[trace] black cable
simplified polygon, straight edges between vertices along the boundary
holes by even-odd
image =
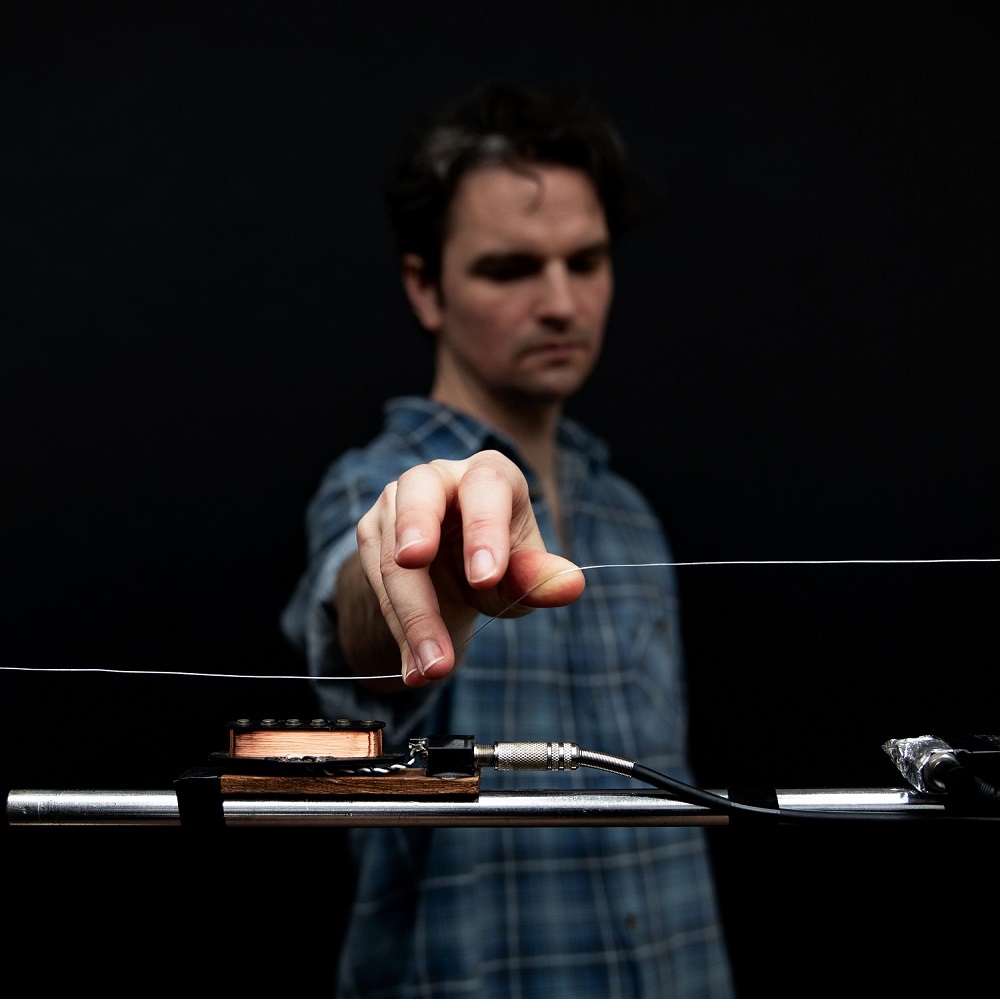
[[[701,805],[715,812],[732,816],[736,815],[785,823],[812,823],[820,821],[881,822],[954,820],[958,818],[973,821],[994,820],[1000,817],[975,814],[957,814],[946,811],[929,811],[869,810],[857,811],[780,808],[752,805],[734,801],[725,796],[688,784],[630,760],[623,760],[621,766],[614,765],[615,758],[582,750],[580,764],[630,776],[691,804]],[[593,763],[591,756],[601,759]]]
[[[903,810],[895,809],[809,809],[767,806],[738,801],[724,795],[703,789],[668,776],[627,758],[592,750],[582,749],[574,743],[558,742],[500,742],[492,744],[476,744],[472,737],[436,738],[443,746],[432,746],[428,740],[422,740],[418,752],[427,755],[430,769],[430,755],[446,747],[448,751],[455,751],[451,743],[460,742],[460,750],[470,766],[492,766],[502,770],[570,770],[586,766],[634,778],[690,804],[702,806],[717,814],[783,823],[848,822],[902,822],[950,820],[993,821],[1000,819],[1000,809],[994,808],[995,814],[984,814],[980,811],[956,811],[948,807]],[[966,777],[955,772],[954,781],[965,781]]]
[[[639,764],[634,764],[629,775],[661,790],[668,791],[682,800],[707,807],[716,812],[721,812],[731,816],[736,815],[787,823],[826,821],[918,821],[937,820],[944,816],[944,812],[915,813],[892,810],[870,810],[858,811],[775,808],[753,805],[734,801],[724,796],[679,781]]]

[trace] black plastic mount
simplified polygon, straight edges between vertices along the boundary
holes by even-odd
[[[475,753],[475,738],[470,735],[432,735],[427,737],[424,743],[426,751],[426,772],[428,776],[474,776],[476,772]]]

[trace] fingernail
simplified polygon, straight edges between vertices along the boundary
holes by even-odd
[[[402,669],[403,673],[403,680],[405,684],[408,681],[410,677],[419,672],[415,663],[411,657],[408,657],[404,660]]]
[[[443,659],[443,654],[438,644],[431,640],[427,640],[419,645],[417,652],[417,666],[421,674],[426,676],[427,670],[432,666]]]
[[[408,528],[398,538],[395,554],[398,556],[408,548],[424,540],[423,534],[415,528]]]
[[[496,570],[496,562],[491,551],[484,548],[476,551],[471,555],[469,566],[469,581],[474,583],[491,577]]]

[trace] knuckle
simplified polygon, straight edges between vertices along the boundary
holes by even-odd
[[[436,610],[423,604],[414,606],[401,614],[399,618],[403,632],[407,635],[422,635],[430,632],[437,617]]]

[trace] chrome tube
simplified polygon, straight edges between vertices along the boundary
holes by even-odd
[[[226,827],[298,826],[305,827],[458,826],[628,826],[727,825],[731,820],[728,815],[682,801],[656,790],[580,792],[545,790],[526,792],[481,791],[477,799],[455,801],[346,799],[332,796],[308,798],[223,798],[223,810]],[[8,792],[6,812],[8,826],[181,826],[181,819],[174,790],[45,790],[27,789]],[[896,788],[874,789],[777,790],[779,808],[850,814],[862,820],[866,813],[904,813],[918,818],[942,814],[945,808],[939,799]],[[714,791],[725,798],[726,791]]]

